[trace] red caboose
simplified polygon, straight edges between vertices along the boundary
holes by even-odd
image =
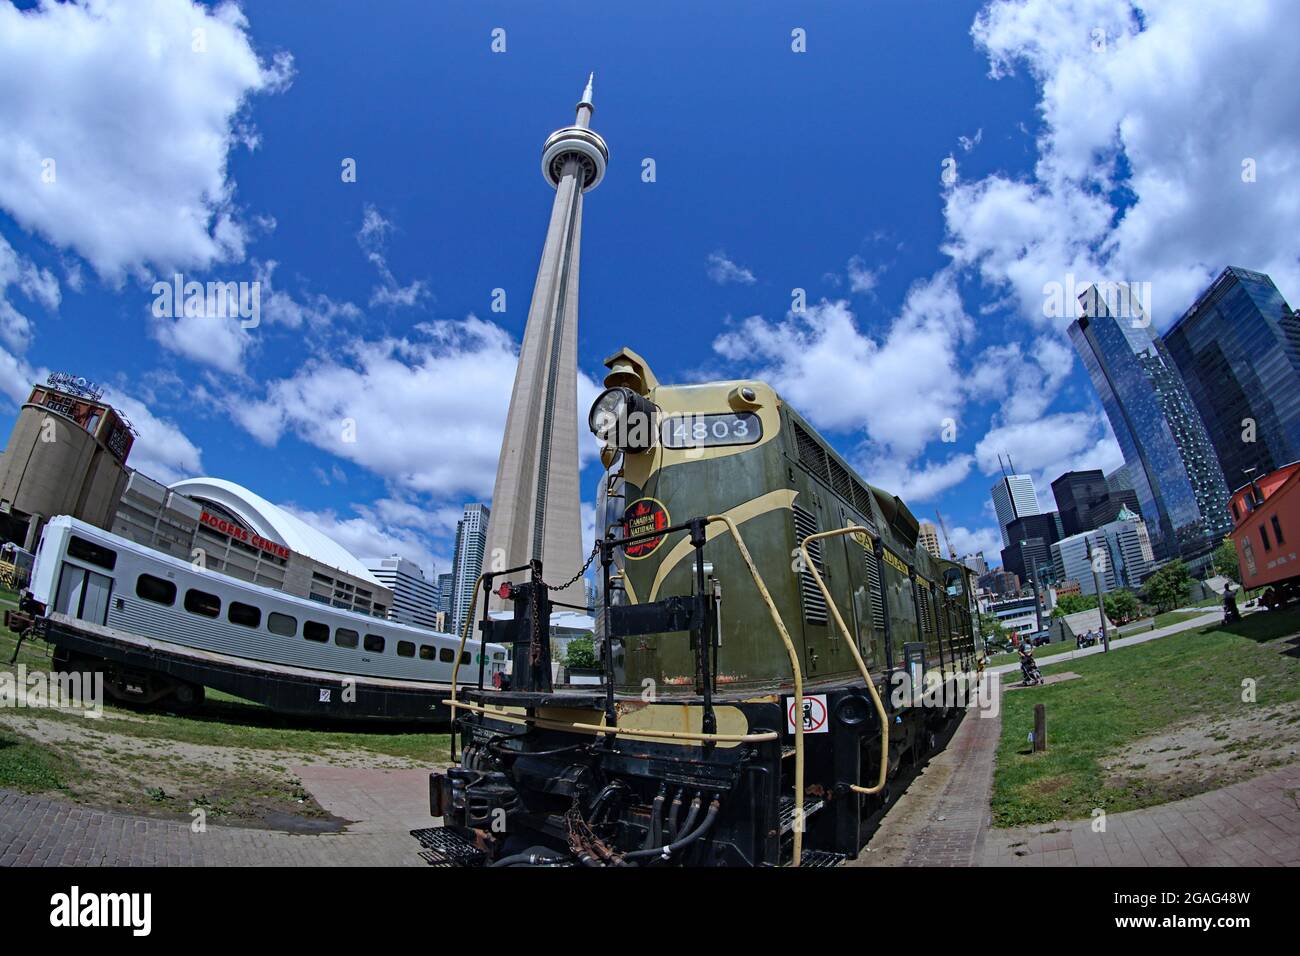
[[[1294,462],[1253,480],[1232,494],[1230,504],[1234,525],[1231,537],[1236,548],[1243,587],[1250,589],[1268,587],[1263,600],[1272,609],[1300,596],[1300,462]]]

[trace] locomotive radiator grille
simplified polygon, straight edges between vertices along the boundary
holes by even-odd
[[[873,549],[869,545],[863,548],[865,558],[867,582],[870,595],[870,610],[873,628],[878,632],[883,629],[884,611],[884,603],[881,576],[880,562]]]
[[[811,574],[807,569],[800,571],[800,587],[805,621],[810,624],[826,625],[828,620],[828,611],[824,597]],[[792,505],[792,510],[797,544],[802,544],[808,537],[817,533],[818,529],[816,516],[796,505]],[[822,542],[818,540],[810,543],[807,548],[809,556],[819,571],[824,571],[822,556]]]

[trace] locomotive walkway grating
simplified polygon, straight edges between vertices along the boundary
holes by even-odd
[[[482,866],[486,860],[486,854],[454,832],[442,827],[412,830],[410,832],[424,848],[418,855],[431,866],[440,867],[449,867]]]

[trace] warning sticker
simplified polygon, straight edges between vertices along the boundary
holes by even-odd
[[[826,694],[802,696],[802,715],[801,720],[804,734],[828,732],[827,719],[827,705]],[[786,702],[787,731],[793,734],[796,730],[796,701],[794,697],[787,697]]]
[[[658,530],[666,529],[670,524],[668,512],[661,502],[652,498],[642,498],[628,505],[623,516],[623,533],[626,538]],[[657,535],[639,540],[627,545],[624,550],[627,557],[631,559],[643,559],[653,554],[664,540],[664,535]]]

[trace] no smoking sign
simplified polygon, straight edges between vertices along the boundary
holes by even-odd
[[[804,734],[828,732],[827,721],[827,703],[825,694],[802,696],[802,715],[801,720]],[[796,710],[796,700],[793,696],[786,699],[787,732],[796,733],[796,720],[801,717]]]

